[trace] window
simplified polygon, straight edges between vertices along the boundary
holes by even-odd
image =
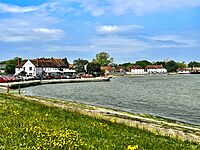
[[[29,67],[29,71],[32,71],[32,67]]]

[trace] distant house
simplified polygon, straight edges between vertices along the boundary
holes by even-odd
[[[126,74],[126,67],[122,66],[116,66],[115,69],[115,74],[118,75],[122,75],[122,76]]]
[[[101,70],[105,72],[105,76],[106,75],[114,74],[116,70],[115,67],[109,66],[105,66],[101,67]]]
[[[191,68],[178,68],[177,71],[178,74],[190,74],[192,70]]]
[[[167,70],[161,65],[148,65],[150,66],[146,66],[145,69],[148,74],[163,74],[167,73]]]
[[[63,59],[46,58],[41,58],[29,60],[26,60],[21,62],[21,60],[22,59],[18,58],[18,64],[15,69],[15,73],[16,75],[22,73],[22,72],[29,76],[40,76],[49,73],[54,73],[58,72],[62,73],[67,72],[75,72],[74,70],[70,70],[65,64],[62,60]]]
[[[127,74],[145,74],[146,73],[144,69],[140,66],[133,66],[129,67],[129,73]]]
[[[200,74],[200,67],[192,67],[191,69],[191,73],[194,74]]]
[[[6,65],[4,64],[0,64],[0,73],[5,73],[5,71]]]

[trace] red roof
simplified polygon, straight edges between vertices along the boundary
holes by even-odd
[[[128,68],[130,69],[144,69],[140,66],[132,66],[130,67]]]
[[[147,69],[166,69],[161,65],[150,65],[148,66],[144,67]]]
[[[63,59],[58,59],[50,58],[46,59],[48,58],[41,58],[37,59],[30,60],[36,67],[40,67],[55,68],[67,68],[67,67],[63,61],[61,60]],[[15,67],[20,68],[27,62],[27,61],[28,60],[24,61],[20,64]]]

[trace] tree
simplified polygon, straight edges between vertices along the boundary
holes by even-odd
[[[155,65],[162,65],[165,69],[166,65],[165,61],[158,61],[153,64]]]
[[[84,60],[79,58],[79,59],[73,61],[74,66],[75,64],[75,70],[79,73],[87,71],[85,69],[85,65],[89,64],[88,63],[88,60]]]
[[[178,68],[186,68],[188,66],[183,62],[177,62]]]
[[[105,66],[113,62],[113,58],[110,58],[110,55],[108,53],[104,52],[101,52],[97,54],[95,59],[92,61],[95,63],[100,64],[101,68],[103,66]]]
[[[141,60],[143,61],[136,61],[135,65],[140,66],[144,68],[149,65],[152,65],[152,63],[146,60]]]
[[[8,74],[14,74],[15,72],[15,67],[17,66],[18,62],[18,58],[17,57],[13,59],[7,61],[6,64],[5,72]]]
[[[134,65],[133,63],[129,62],[128,63],[124,63],[119,65],[120,66],[126,67],[130,67]]]
[[[94,76],[95,77],[99,76],[104,73],[101,72],[101,65],[97,63],[93,62],[90,62],[89,64],[88,62],[87,69],[88,74],[90,74]]]
[[[178,66],[176,62],[172,60],[170,62],[169,60],[166,64],[166,68],[168,72],[176,72],[176,71],[178,68]]]
[[[192,67],[190,68],[195,67],[200,67],[200,63],[198,62],[192,61],[194,62],[190,62],[188,65],[188,67]]]
[[[66,67],[69,68],[69,63],[67,59],[68,58],[65,58],[61,60],[66,64],[64,65],[68,66]]]

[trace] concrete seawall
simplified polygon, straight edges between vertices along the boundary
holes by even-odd
[[[100,77],[96,78],[89,78],[73,79],[59,79],[45,80],[41,80],[25,81],[18,82],[6,83],[0,83],[0,88],[7,88],[9,87],[11,89],[15,89],[19,88],[20,85],[21,88],[25,87],[34,86],[44,84],[51,84],[66,83],[70,83],[87,82],[99,82],[110,81],[110,79],[108,78],[103,77]]]

